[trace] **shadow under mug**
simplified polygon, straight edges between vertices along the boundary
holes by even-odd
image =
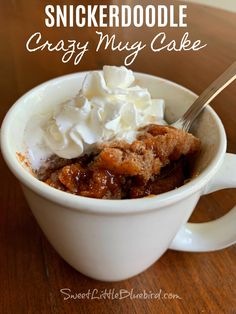
[[[208,106],[192,127],[191,131],[202,140],[202,151],[194,166],[194,171],[199,174],[183,186],[172,191],[148,198],[125,200],[106,200],[87,198],[69,194],[50,187],[33,176],[26,167],[19,162],[16,153],[25,153],[26,148],[24,144],[24,131],[27,121],[35,114],[46,112],[61,103],[76,95],[87,72],[81,72],[57,78],[36,87],[20,98],[11,108],[3,121],[1,133],[1,148],[4,159],[14,175],[18,178],[22,185],[25,196],[34,215],[44,233],[54,248],[69,264],[82,273],[95,279],[106,281],[116,281],[126,279],[143,271],[155,262],[168,248],[172,249],[196,252],[217,250],[232,245],[236,240],[236,206],[223,217],[211,222],[194,224],[187,222],[200,196],[223,188],[236,187],[236,155],[226,153],[226,136],[222,123],[212,108]],[[148,88],[153,98],[164,98],[166,103],[166,121],[172,122],[179,118],[193,102],[197,96],[185,88],[167,80],[142,73],[135,73],[136,83],[141,86]]]

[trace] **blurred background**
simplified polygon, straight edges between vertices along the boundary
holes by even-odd
[[[186,0],[186,2],[198,3],[215,7],[223,9],[234,12],[236,12],[236,0]]]

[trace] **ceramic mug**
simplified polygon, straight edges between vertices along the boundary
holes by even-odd
[[[220,219],[211,222],[194,224],[187,222],[200,196],[217,190],[229,187],[236,187],[236,155],[226,153],[226,136],[222,123],[212,108],[208,106],[194,124],[191,131],[202,140],[202,151],[195,164],[194,171],[199,174],[180,188],[156,196],[138,199],[124,200],[105,200],[88,198],[74,195],[55,189],[38,180],[29,171],[17,158],[17,153],[25,153],[24,138],[24,129],[27,122],[34,114],[51,111],[54,106],[67,100],[77,94],[86,73],[82,72],[57,78],[36,87],[23,96],[11,107],[4,120],[1,132],[1,148],[5,160],[11,170],[21,183],[27,201],[36,219],[44,233],[54,248],[69,264],[82,273],[95,279],[106,281],[116,281],[126,279],[143,271],[159,259],[162,254],[168,249],[200,252],[216,250],[232,245],[236,239],[236,207]],[[181,116],[197,97],[194,93],[172,82],[146,74],[135,73],[137,84],[148,88],[153,98],[163,98],[166,102],[166,120],[171,123]]]

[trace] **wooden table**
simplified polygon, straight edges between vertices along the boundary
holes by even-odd
[[[231,247],[218,252],[206,253],[188,253],[169,251],[156,263],[142,274],[126,281],[115,283],[104,283],[89,279],[76,271],[60,258],[48,242],[37,225],[23,196],[19,185],[1,159],[1,183],[0,196],[1,201],[0,230],[0,280],[1,284],[0,303],[0,313],[236,313],[236,246]],[[95,29],[87,28],[80,29],[74,28],[46,28],[44,22],[44,8],[48,1],[10,1],[0,0],[0,30],[1,46],[0,51],[1,73],[1,120],[16,99],[31,88],[42,82],[54,77],[72,72],[101,68],[105,64],[123,65],[125,53],[111,52],[109,48],[106,52],[94,53],[95,37]],[[232,13],[194,4],[188,4],[187,30],[193,40],[201,39],[208,46],[197,52],[161,52],[157,54],[147,50],[141,52],[131,66],[132,70],[150,73],[180,83],[198,94],[231,63],[236,59],[236,15]],[[77,66],[70,62],[65,64],[61,63],[61,53],[36,52],[30,53],[26,51],[25,44],[28,38],[37,31],[41,31],[44,38],[56,42],[63,38],[65,39],[90,40],[92,48]],[[136,300],[128,298],[121,300],[64,300],[60,292],[61,288],[69,288],[75,293],[96,289],[100,292],[107,289],[107,291],[123,289],[136,292],[150,291],[154,293],[163,292],[178,294],[182,299]],[[236,153],[236,84],[232,84],[211,104],[223,121],[228,137],[228,151]],[[236,190],[225,190],[202,198],[190,221],[207,221],[218,217],[227,212],[236,202]],[[124,30],[120,28],[104,30],[111,33],[116,32],[118,40],[142,40],[147,43],[159,30],[150,28],[135,29],[131,27]],[[171,39],[179,40],[186,29],[165,28],[164,30]],[[168,0],[159,2],[169,4]]]

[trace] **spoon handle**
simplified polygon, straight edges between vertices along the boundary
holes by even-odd
[[[191,125],[200,112],[204,109],[206,105],[212,101],[215,97],[235,79],[236,79],[236,60],[232,65],[225,70],[213,83],[211,83],[209,87],[202,92],[202,93],[191,106],[184,114],[182,117],[173,124],[171,124],[175,127],[180,128],[186,131],[188,131]]]

